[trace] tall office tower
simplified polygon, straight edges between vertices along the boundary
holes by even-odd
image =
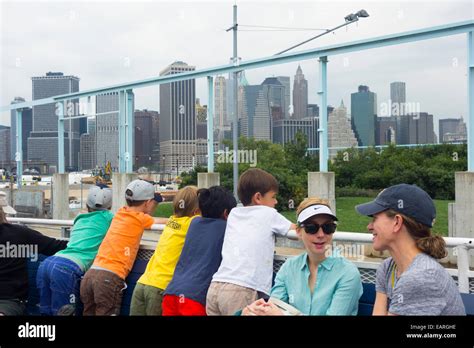
[[[96,114],[106,113],[107,114],[98,115],[96,119],[96,136],[97,158],[97,165],[100,167],[105,167],[109,161],[113,171],[117,171],[119,166],[119,92],[103,93],[96,96]],[[134,96],[133,94],[132,107],[132,111],[134,108]]]
[[[6,167],[10,167],[10,142],[11,128],[6,126],[0,125],[0,169],[5,169]]]
[[[258,140],[266,140],[271,141],[271,110],[267,92],[268,92],[264,85],[249,85],[245,86],[241,86],[239,96],[239,135]]]
[[[277,76],[277,78],[284,87],[285,89],[285,105],[284,116],[286,119],[289,118],[290,114],[289,115],[290,110],[291,100],[291,92],[290,77],[288,76]]]
[[[97,165],[100,167],[105,167],[109,161],[113,171],[117,171],[119,164],[119,127],[118,123],[119,113],[119,96],[118,92],[96,95],[96,114],[107,113],[96,117],[96,133]]]
[[[227,98],[226,89],[227,91],[226,81],[225,77],[221,76],[216,76],[214,83],[214,128],[222,128],[226,125],[227,117]]]
[[[32,130],[28,139],[28,160],[34,160],[43,162],[49,165],[51,171],[56,170],[58,163],[58,122],[57,107],[54,102],[50,104],[33,106],[33,121]],[[67,76],[60,72],[49,72],[44,76],[32,77],[32,99],[36,100],[79,91],[79,78],[74,76]],[[64,133],[65,145],[64,149],[65,161],[65,166],[72,169],[78,167],[79,139],[79,120],[64,120]],[[64,106],[65,117],[77,115],[77,100],[74,100]]]
[[[308,99],[308,83],[303,74],[301,67],[300,68],[299,64],[294,78],[293,93],[293,118],[297,119],[301,119],[307,117]]]
[[[370,91],[368,86],[359,85],[358,92],[351,94],[351,116],[352,128],[360,146],[370,146],[375,145],[375,131],[377,107],[376,108],[377,99],[376,94]]]
[[[286,103],[285,86],[281,83],[279,79],[274,77],[268,77],[261,83],[264,88],[264,92],[268,101],[271,114],[271,118],[272,122],[275,120],[284,119],[285,117]]]
[[[27,107],[22,109],[22,145],[23,161],[27,160],[28,150],[28,138],[32,130],[32,108]],[[16,110],[11,110],[11,124],[10,155],[10,160],[15,162],[16,154]],[[21,97],[15,97],[11,104],[13,104],[25,102],[25,99]]]
[[[406,86],[405,82],[392,82],[390,85],[390,93],[391,101],[392,105],[391,116],[399,116],[405,114],[404,110],[406,102]]]
[[[328,138],[329,154],[330,158],[334,158],[341,149],[342,148],[350,148],[357,145],[357,140],[351,126],[350,120],[347,116],[347,109],[341,99],[341,103],[338,108],[334,108],[330,114],[328,111]]]
[[[160,125],[159,129],[160,145],[161,154],[164,159],[164,167],[166,172],[179,173],[192,167],[193,163],[193,156],[196,152],[196,121],[195,98],[195,79],[182,81],[165,84],[160,85]],[[195,70],[195,67],[187,64],[181,61],[176,61],[160,72],[160,76],[176,74]]]
[[[421,112],[411,115],[416,119],[417,125],[417,133],[416,144],[431,144],[435,143],[435,137],[433,119],[433,115],[425,112]]]
[[[134,115],[135,119],[134,123],[135,129],[135,161],[134,163],[136,168],[143,167],[141,166],[151,167],[153,163],[152,155],[155,144],[153,135],[154,118],[158,118],[158,113],[159,112],[145,109],[143,110],[135,110]]]

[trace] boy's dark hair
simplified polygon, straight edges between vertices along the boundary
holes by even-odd
[[[246,171],[240,176],[238,186],[238,196],[243,205],[246,206],[250,204],[255,193],[259,192],[263,195],[270,191],[278,192],[278,182],[273,175],[263,170],[256,168],[251,168]]]
[[[209,218],[214,218],[216,219],[221,218],[225,210],[230,214],[231,209],[235,207],[237,203],[234,197],[231,192],[220,186],[213,186],[208,189],[204,188],[198,190],[198,196],[199,208],[201,212],[202,217]]]

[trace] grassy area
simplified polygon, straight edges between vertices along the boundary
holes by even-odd
[[[372,200],[374,198],[364,197],[340,197],[336,199],[336,214],[339,220],[338,230],[342,231],[361,232],[366,232],[370,218],[360,215],[355,211],[354,207],[358,204],[364,203]],[[433,229],[434,232],[445,236],[448,236],[448,204],[451,201],[443,200],[434,200],[437,212],[436,222]],[[153,215],[160,217],[169,217],[172,213],[172,207],[171,203],[164,203],[159,205],[159,206]],[[290,220],[296,222],[295,210],[291,211],[285,211],[281,213]]]

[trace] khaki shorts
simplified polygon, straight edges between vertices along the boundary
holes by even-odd
[[[256,290],[234,284],[221,282],[212,282],[208,290],[206,301],[206,311],[207,315],[233,315],[238,311],[257,300],[259,298],[259,294]]]

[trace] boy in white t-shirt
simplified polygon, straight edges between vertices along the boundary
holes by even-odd
[[[241,175],[238,186],[238,196],[244,207],[233,208],[228,217],[222,251],[222,261],[218,270],[214,275],[206,298],[206,311],[208,315],[232,315],[237,311],[260,298],[267,298],[271,288],[273,269],[273,260],[276,234],[286,236],[289,230],[297,227],[274,209],[277,202],[275,197],[278,191],[278,182],[272,175],[260,169],[254,168],[248,170]]]

